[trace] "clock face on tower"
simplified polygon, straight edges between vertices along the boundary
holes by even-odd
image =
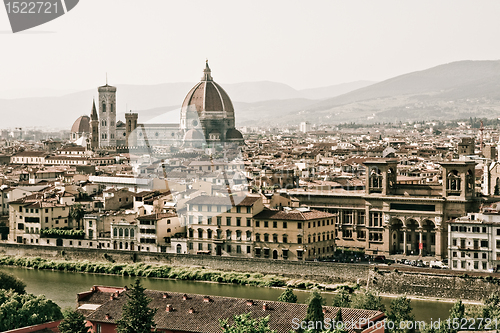
[[[192,123],[193,126],[197,126],[198,125],[198,121],[197,120],[193,120]]]

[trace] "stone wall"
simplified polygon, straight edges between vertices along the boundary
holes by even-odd
[[[466,275],[461,272],[456,272],[404,267],[380,266],[375,269],[367,265],[318,262],[297,262],[267,259],[252,259],[195,255],[135,252],[125,251],[90,249],[82,249],[0,243],[0,255],[5,255],[29,257],[40,257],[48,259],[71,260],[113,261],[119,263],[143,262],[148,263],[159,263],[174,266],[193,266],[225,271],[254,272],[279,275],[299,279],[309,279],[325,283],[348,282],[357,282],[376,292],[391,294],[403,294],[441,298],[460,299],[481,301],[495,291],[500,291],[500,274],[480,273]]]
[[[434,272],[400,271],[396,270],[370,270],[367,284],[368,288],[379,293],[402,294],[421,296],[479,301],[483,300],[495,291],[500,291],[500,287],[498,283],[498,277],[489,276],[457,274],[441,274]]]
[[[357,282],[364,285],[367,281],[369,266],[365,265],[321,262],[302,262],[266,259],[255,259],[194,255],[140,252],[94,249],[82,249],[14,244],[0,244],[0,255],[5,255],[31,257],[39,257],[49,259],[107,261],[112,260],[118,263],[142,262],[147,263],[159,263],[174,266],[195,266],[225,271],[254,272],[279,275],[299,279],[311,279],[321,282],[329,283],[344,282]]]

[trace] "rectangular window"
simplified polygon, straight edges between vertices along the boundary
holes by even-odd
[[[221,216],[217,216],[217,225],[220,226],[221,224],[221,220],[222,220]]]
[[[481,240],[481,247],[486,247],[487,249],[488,245],[488,241],[486,240]]]
[[[198,216],[198,224],[202,224],[203,218],[202,216]]]
[[[260,226],[260,221],[255,221],[255,227],[259,228]]]
[[[251,227],[251,219],[250,218],[246,218],[246,225],[247,227]]]
[[[201,251],[203,250],[203,243],[198,243],[198,250]]]
[[[369,226],[372,227],[378,227],[382,226],[382,213],[380,212],[372,212],[371,214],[370,212],[370,217]]]
[[[231,245],[227,245],[227,253],[231,253]]]
[[[269,225],[268,221],[264,221],[264,228],[268,228],[269,226]]]
[[[249,254],[251,253],[251,246],[247,246],[246,249],[246,253]]]
[[[241,254],[241,247],[242,246],[238,245],[236,247],[236,252],[239,254]]]
[[[251,207],[246,207],[246,210],[247,214],[251,214]]]
[[[284,221],[283,224],[283,228],[286,229],[287,227],[287,222]]]
[[[241,213],[241,207],[239,206],[236,207],[236,212],[239,213]]]
[[[282,236],[283,242],[283,243],[287,243],[287,236],[285,235]]]
[[[297,224],[297,228],[300,229],[302,229],[302,222],[298,222]]]
[[[236,219],[236,226],[239,226],[237,227],[241,226],[241,219],[242,218],[238,217]]]
[[[226,225],[229,226],[231,225],[231,217],[226,217]]]
[[[277,228],[277,221],[273,221],[273,228]]]
[[[365,225],[366,215],[365,211],[358,211],[358,217],[357,224],[360,225]]]

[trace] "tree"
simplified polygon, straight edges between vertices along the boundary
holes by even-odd
[[[152,300],[146,296],[144,292],[146,290],[142,286],[139,279],[136,279],[134,285],[126,295],[129,299],[122,309],[122,313],[121,317],[117,322],[117,333],[150,333],[152,328],[157,328],[154,319],[157,309],[154,309],[147,307]]]
[[[351,302],[350,307],[352,308],[370,310],[375,310],[385,312],[385,307],[382,303],[382,298],[379,296],[374,294],[367,290],[364,292],[355,294]]]
[[[77,222],[77,228],[80,229],[80,223],[81,219],[85,216],[85,211],[82,206],[83,205],[78,204],[74,204],[76,205],[71,206],[69,215],[69,219]]]
[[[338,293],[334,295],[332,303],[332,306],[337,307],[344,307],[346,308],[350,306],[351,300],[351,296],[349,292],[344,288],[340,289]]]
[[[387,317],[388,318],[388,322],[392,322],[394,324],[393,328],[389,328],[389,332],[407,332],[414,331],[414,329],[404,329],[401,327],[405,327],[408,325],[401,325],[402,322],[413,323],[414,321],[414,316],[412,313],[411,299],[410,299],[405,296],[401,296],[396,298],[391,301],[390,310]]]
[[[25,290],[26,284],[22,281],[13,275],[12,274],[0,271],[0,289],[4,289],[7,290],[11,289],[17,293],[20,294],[25,294]]]
[[[64,317],[63,321],[59,324],[58,328],[60,333],[89,333],[89,327],[86,327],[86,323],[85,318],[82,314],[72,310],[71,310],[64,313]]]
[[[11,290],[0,290],[0,332],[22,327],[35,325],[57,320],[62,319],[63,317],[59,306],[50,300],[47,300],[44,295],[35,296],[31,294],[19,294]]]
[[[323,307],[324,300],[318,290],[314,289],[307,303],[308,305],[307,312],[306,316],[304,320],[306,322],[308,329],[312,329],[311,333],[312,332],[321,332],[323,328],[324,320],[324,315],[322,305]]]
[[[289,288],[289,287],[278,297],[278,301],[282,302],[293,303],[297,303],[297,297],[293,292],[292,288]]]
[[[276,331],[270,329],[269,324],[269,316],[259,319],[252,319],[250,313],[243,313],[245,314],[237,315],[233,316],[233,323],[231,324],[229,323],[229,319],[220,320],[219,322],[221,327],[225,333],[239,333],[243,332],[248,333],[276,333]]]

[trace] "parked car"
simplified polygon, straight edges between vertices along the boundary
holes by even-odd
[[[380,262],[384,263],[386,259],[386,257],[382,255],[378,255],[380,256],[376,256],[374,259],[375,262]]]
[[[441,261],[431,261],[430,263],[430,267],[432,268],[436,268],[441,269],[445,267],[447,268],[447,266]]]

